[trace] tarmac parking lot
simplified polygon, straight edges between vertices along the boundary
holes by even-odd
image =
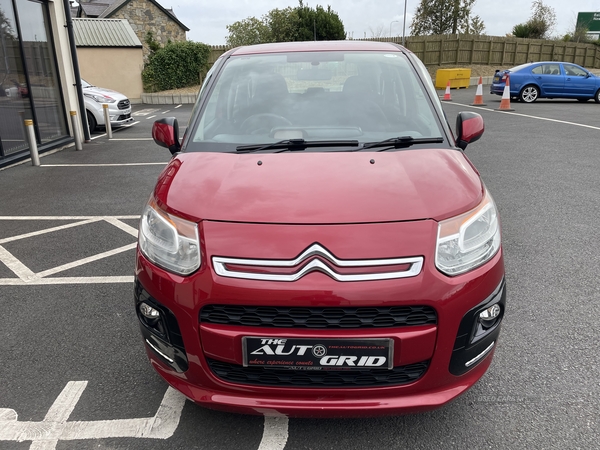
[[[600,153],[600,105],[590,102],[541,100],[531,104],[513,103],[514,112],[497,112],[501,97],[484,93],[485,107],[472,107],[475,87],[452,91],[452,101],[443,104],[451,125],[459,111],[471,110],[482,114],[487,128],[482,139],[465,150],[493,195],[501,212],[508,292],[506,315],[493,363],[481,381],[459,399],[437,411],[409,416],[340,420],[269,418],[222,413],[200,408],[169,387],[154,372],[147,361],[133,307],[133,272],[138,218],[162,168],[170,159],[169,151],[154,144],[150,135],[151,123],[159,117],[177,116],[183,131],[191,112],[191,105],[134,105],[132,126],[117,130],[110,142],[101,131],[78,153],[73,147],[42,157],[40,167],[23,164],[0,171],[0,304],[2,315],[0,330],[0,449],[250,449],[255,450],[316,449],[561,448],[597,448],[600,431],[598,399],[600,392],[599,333],[594,314],[600,307],[600,284],[597,273],[600,208]]]

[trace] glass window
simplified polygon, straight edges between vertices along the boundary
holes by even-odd
[[[28,148],[24,125],[24,119],[32,119],[28,88],[20,50],[19,37],[12,2],[8,0],[0,0],[0,136],[2,144],[0,151],[0,156],[7,156]]]
[[[295,53],[234,56],[227,61],[212,91],[205,93],[210,96],[196,128],[192,133],[193,138],[187,150],[221,149],[225,151],[234,151],[236,145],[273,142],[285,139],[355,139],[361,141],[376,141],[397,136],[438,137],[443,135],[432,108],[414,69],[401,53],[359,52],[299,52]]]
[[[570,76],[579,76],[584,77],[588,76],[588,72],[581,68],[577,66],[570,64],[564,64],[564,68],[567,75]]]
[[[50,26],[45,5],[36,1],[28,0],[16,0],[19,20],[22,34],[21,38],[26,61],[26,67],[29,75],[31,95],[33,100],[40,139],[42,144],[60,137],[67,135],[66,119],[62,101],[53,45],[50,36]]]

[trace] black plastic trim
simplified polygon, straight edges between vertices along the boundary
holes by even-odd
[[[466,363],[474,359],[488,348],[492,343],[496,343],[499,336],[501,323],[504,315],[506,299],[506,288],[504,278],[491,295],[482,302],[467,312],[461,321],[458,331],[449,367],[450,374],[460,376],[476,366],[479,362],[485,360],[483,358],[467,368]],[[497,321],[490,327],[485,329],[480,328],[478,317],[481,312],[496,303],[500,304],[501,311]]]
[[[356,307],[294,307],[213,304],[202,307],[199,316],[199,322],[238,326],[277,328],[338,329],[383,328],[429,325],[437,325],[437,315],[435,309],[429,306]]]
[[[344,388],[356,388],[403,385],[415,382],[423,376],[429,367],[429,360],[403,366],[398,366],[391,369],[339,370],[300,370],[257,367],[245,367],[207,358],[208,365],[213,373],[222,380],[238,384],[261,386],[321,388],[339,387]]]
[[[163,362],[171,367],[178,372],[185,372],[188,368],[188,360],[181,332],[175,315],[166,307],[151,297],[137,279],[134,286],[135,311],[140,323],[140,329],[146,345],[153,350],[156,355],[160,357]],[[160,312],[160,318],[156,319],[155,326],[150,326],[147,319],[142,316],[139,310],[139,303],[145,302]]]

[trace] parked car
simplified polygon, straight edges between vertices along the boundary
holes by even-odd
[[[507,75],[509,75],[510,91],[511,96],[523,102],[530,103],[535,101],[539,98],[571,98],[584,102],[594,98],[596,103],[600,103],[600,77],[575,64],[564,62],[539,62],[523,64],[506,70],[496,70],[490,90],[491,94],[503,95]]]
[[[105,122],[103,108],[102,104],[108,104],[109,115],[111,126],[116,127],[124,125],[134,121],[131,117],[131,107],[129,99],[124,95],[116,91],[95,86],[82,79],[82,86],[89,129],[92,133],[99,127],[105,127]]]
[[[151,132],[157,144],[168,148],[174,157],[162,172],[141,218],[135,275],[135,307],[147,354],[155,370],[171,385],[202,406],[244,413],[302,416],[356,416],[413,412],[440,407],[469,389],[487,371],[498,341],[506,294],[498,208],[463,149],[484,133],[483,117],[473,112],[459,112],[453,134],[426,68],[413,53],[393,43],[342,41],[269,44],[232,49],[219,58],[207,76],[181,143],[176,118],[157,119]]]

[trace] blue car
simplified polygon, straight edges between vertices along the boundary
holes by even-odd
[[[530,103],[535,101],[539,98],[571,98],[584,102],[594,98],[596,103],[600,103],[600,77],[575,64],[563,62],[538,62],[523,64],[504,71],[496,70],[490,90],[491,94],[503,95],[507,75],[509,75],[510,89],[510,96],[523,102]]]

